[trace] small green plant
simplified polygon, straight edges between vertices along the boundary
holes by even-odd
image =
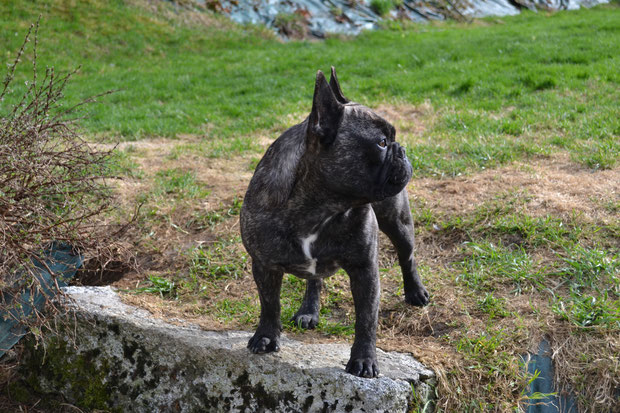
[[[242,204],[242,198],[238,197],[234,197],[230,205],[219,208],[219,209],[206,212],[197,212],[193,213],[191,219],[186,223],[186,228],[198,231],[208,228],[212,228],[219,223],[224,221],[232,217],[239,216]]]
[[[511,368],[512,363],[517,361],[516,356],[504,351],[506,341],[511,341],[507,333],[501,329],[494,330],[488,327],[486,332],[475,335],[470,335],[460,338],[456,344],[456,348],[459,352],[463,352],[472,362],[470,368],[480,370],[491,374],[496,373],[506,374]]]
[[[450,93],[451,95],[456,96],[462,95],[470,91],[475,85],[475,81],[470,78],[468,78],[453,89],[452,89]]]
[[[523,126],[519,121],[513,120],[508,120],[503,123],[500,128],[500,132],[506,134],[515,136],[519,136],[522,134],[523,130]]]
[[[333,6],[330,9],[330,13],[335,16],[338,17],[344,16],[343,15],[344,12],[343,12],[342,8]]]
[[[514,213],[497,217],[490,225],[488,232],[498,234],[509,234],[519,236],[528,247],[537,247],[543,245],[570,245],[578,240],[582,230],[579,226],[569,224],[558,218],[549,215],[542,217],[534,217],[521,213]]]
[[[593,170],[604,170],[611,169],[616,165],[617,161],[620,157],[620,144],[617,137],[606,139],[596,140],[579,145],[577,145],[572,154],[572,159],[580,163]]]
[[[597,290],[595,293],[583,295],[575,291],[571,291],[569,297],[565,298],[555,298],[552,307],[553,312],[565,320],[581,328],[587,328],[596,326],[612,330],[616,330],[620,329],[620,300],[610,299],[607,289],[601,292]]]
[[[554,88],[557,84],[556,80],[553,76],[530,73],[525,76],[521,78],[521,82],[527,87],[534,91],[542,91],[546,89]]]
[[[327,336],[333,336],[350,337],[355,334],[354,322],[336,322],[324,320],[320,320],[316,328],[317,332],[319,332]]]
[[[107,162],[108,166],[108,174],[111,176],[125,176],[137,179],[141,179],[144,177],[144,173],[137,162],[132,159],[131,154],[134,150],[132,146],[128,146],[126,150],[116,150],[112,152]]]
[[[531,373],[526,385],[523,389],[521,393],[521,402],[527,401],[527,402],[531,401],[534,402],[529,405],[535,405],[537,401],[543,401],[551,396],[557,395],[557,392],[546,393],[538,392],[533,392],[529,395],[526,394],[529,388],[535,380],[539,378],[541,372],[536,369],[532,375]],[[524,362],[523,370],[527,370],[527,367]]]
[[[607,285],[613,288],[618,295],[620,286],[620,263],[617,255],[613,255],[603,250],[595,248],[586,248],[580,245],[578,245],[565,249],[560,258],[563,266],[555,273],[569,282],[571,289],[578,291],[587,287],[594,288],[598,285]]]
[[[478,308],[482,311],[488,314],[490,319],[498,317],[502,318],[507,317],[510,313],[505,309],[506,300],[503,298],[497,298],[491,293],[486,293],[485,296],[477,301]]]
[[[411,413],[428,413],[433,411],[434,404],[432,400],[426,401],[423,405],[423,398],[418,395],[415,387],[413,383],[411,385],[412,399],[410,402],[408,412]]]
[[[251,325],[256,322],[260,312],[260,307],[250,298],[243,298],[239,300],[235,299],[225,298],[216,303],[214,313],[217,319],[223,321],[228,321],[237,320],[241,323],[247,325]]]
[[[371,0],[370,4],[370,8],[377,14],[380,16],[384,16],[391,10],[395,7],[395,2],[392,0]]]
[[[308,29],[308,24],[304,16],[299,13],[278,13],[274,19],[273,26],[277,28],[281,34],[288,37],[295,38],[302,38],[306,37]]]
[[[149,275],[147,282],[151,285],[134,289],[133,292],[138,293],[142,293],[159,294],[163,298],[177,298],[176,289],[176,285],[174,281],[161,277],[154,275]]]

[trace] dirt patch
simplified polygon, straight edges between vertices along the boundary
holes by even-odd
[[[425,132],[430,129],[436,117],[436,113],[429,101],[426,101],[419,105],[413,105],[404,103],[396,104],[381,104],[373,109],[391,123],[396,128],[397,140],[409,143],[417,141],[424,136]]]
[[[228,158],[210,158],[185,151],[176,151],[185,144],[200,144],[200,138],[192,136],[185,136],[177,140],[161,139],[118,144],[118,150],[125,150],[131,148],[137,152],[133,158],[147,175],[146,181],[158,171],[176,168],[195,172],[197,178],[207,184],[217,198],[225,199],[237,196],[245,190],[253,172],[249,167],[251,156],[239,156]],[[133,180],[123,179],[130,184],[129,189],[134,189],[130,186]]]
[[[120,208],[131,212],[140,205],[137,221],[132,236],[136,253],[135,268],[123,272],[122,278],[111,273],[104,277],[119,288],[135,288],[151,274],[168,274],[183,270],[187,264],[187,253],[199,245],[211,243],[223,234],[238,234],[238,217],[228,217],[225,210],[242,198],[253,172],[250,167],[253,160],[251,155],[236,156],[227,158],[211,158],[204,156],[200,150],[203,143],[200,137],[189,135],[174,139],[156,139],[121,143],[116,146],[130,161],[130,170],[125,175],[111,182],[117,195]],[[162,179],[162,173],[176,170],[191,173],[197,185],[205,191],[205,196],[190,197],[179,194],[168,194],[157,189]],[[101,279],[101,274],[90,271],[88,279]],[[209,221],[212,213],[214,224]]]
[[[471,212],[484,203],[512,193],[521,198],[527,215],[536,216],[554,215],[560,217],[570,217],[576,213],[589,222],[611,223],[618,217],[605,203],[620,203],[620,169],[592,171],[571,163],[565,156],[556,156],[549,159],[515,163],[507,166],[470,175],[446,179],[423,178],[415,180],[410,186],[409,190],[412,197],[423,200],[429,208],[451,215]]]

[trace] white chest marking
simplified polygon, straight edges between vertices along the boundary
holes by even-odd
[[[329,216],[320,224],[318,229],[316,233],[311,234],[306,237],[300,239],[302,247],[302,250],[305,256],[309,261],[307,266],[306,271],[314,275],[316,274],[317,259],[312,257],[311,251],[312,243],[316,241],[321,231],[329,222],[334,216]]]
[[[314,241],[318,238],[318,232],[301,239],[302,247],[304,254],[309,261],[307,269],[306,269],[309,273],[314,274],[316,273],[316,269],[317,259],[312,258],[311,251],[311,246]]]

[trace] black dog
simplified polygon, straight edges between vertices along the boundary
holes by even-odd
[[[357,376],[374,377],[378,375],[375,349],[380,290],[377,257],[378,228],[385,232],[396,247],[404,281],[405,299],[409,304],[420,306],[428,304],[429,296],[417,273],[413,254],[414,246],[413,224],[405,186],[411,178],[412,168],[403,149],[395,140],[395,127],[366,107],[349,101],[343,96],[333,66],[329,85],[321,71],[317,72],[312,111],[307,119],[284,132],[268,149],[257,167],[246,194],[241,213],[241,232],[244,244],[252,259],[253,275],[259,291],[261,310],[259,326],[247,346],[254,353],[278,352],[281,327],[280,316],[280,292],[283,274],[287,272],[308,280],[304,301],[292,320],[304,328],[314,328],[318,322],[321,279],[332,275],[341,267],[348,273],[356,311],[355,337],[346,371]]]

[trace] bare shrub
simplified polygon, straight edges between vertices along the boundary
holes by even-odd
[[[111,150],[100,151],[86,141],[77,132],[78,108],[102,95],[86,99],[72,106],[65,106],[61,103],[65,86],[77,69],[64,75],[57,75],[53,68],[48,68],[43,75],[37,73],[37,39],[39,23],[37,21],[28,31],[14,61],[9,68],[0,90],[0,312],[37,331],[49,318],[33,307],[34,297],[42,297],[46,300],[59,290],[57,282],[59,275],[53,267],[54,259],[52,251],[60,246],[71,253],[94,256],[110,255],[109,241],[122,226],[113,231],[112,226],[102,224],[102,215],[111,209],[111,193],[106,183],[107,166]],[[25,51],[32,38],[32,79],[20,88],[12,89],[17,67],[25,57]],[[51,286],[40,277],[43,269],[51,273]]]

